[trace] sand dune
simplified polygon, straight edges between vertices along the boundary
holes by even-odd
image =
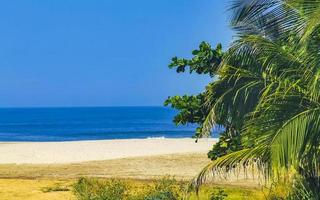
[[[125,140],[112,140],[90,141],[62,142],[28,142],[0,143],[0,164],[53,164],[74,163],[105,160],[146,156],[164,155],[184,153],[206,153],[212,146],[215,143],[216,139],[201,139],[197,144],[194,139],[127,139]]]

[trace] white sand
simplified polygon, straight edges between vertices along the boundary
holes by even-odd
[[[192,139],[129,139],[127,140],[113,140],[91,141],[61,142],[32,142],[10,143],[0,143],[0,164],[53,164],[72,163],[92,161],[105,160],[144,156],[149,156],[170,154],[189,153],[204,153],[211,149],[216,140],[214,139],[202,139],[197,143]]]

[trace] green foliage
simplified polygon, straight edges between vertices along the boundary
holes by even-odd
[[[164,103],[165,106],[170,106],[175,109],[179,110],[179,113],[175,116],[173,120],[175,124],[180,125],[180,124],[185,125],[189,123],[202,124],[204,121],[207,114],[207,110],[205,109],[203,105],[205,100],[204,101],[204,97],[203,93],[198,95],[194,95],[190,96],[185,95],[183,96],[177,96],[169,97]]]
[[[226,129],[226,133],[221,137],[221,141],[213,147],[213,150],[209,152],[209,157],[212,159],[225,155],[230,152],[241,149],[241,142],[239,134],[239,130],[243,127],[244,116],[252,110],[256,103],[258,95],[254,94],[250,97],[246,97],[250,102],[255,101],[254,105],[247,109],[246,110],[243,101],[245,94],[240,93],[236,95],[236,89],[235,84],[240,82],[240,80],[236,80],[236,77],[229,77],[231,78],[214,81],[206,87],[206,91],[197,95],[186,96],[188,95],[169,97],[164,103],[165,106],[169,106],[180,111],[173,120],[176,125],[185,125],[189,123],[200,125],[195,129],[195,138],[199,138],[211,135],[211,130],[214,125],[223,125]],[[220,72],[218,68],[222,61],[223,55],[222,48],[219,44],[216,49],[212,49],[208,43],[202,42],[200,45],[200,50],[193,51],[194,57],[190,60],[173,57],[173,61],[170,65],[170,68],[177,67],[177,72],[184,72],[186,67],[190,67],[190,73],[195,71],[199,74],[205,74],[210,71],[211,77],[220,76],[231,73],[226,71]],[[238,96],[237,101],[228,102],[224,100],[230,98],[230,96]],[[235,90],[226,95],[225,90]],[[242,111],[239,107],[244,108]],[[237,87],[243,87],[242,85]]]
[[[73,189],[77,200],[106,200],[110,199],[117,200],[176,200],[221,200],[225,199],[236,200],[240,199],[255,200],[264,199],[261,191],[255,188],[250,188],[246,187],[244,188],[232,186],[224,186],[223,189],[210,185],[206,185],[198,195],[193,192],[186,194],[189,184],[189,183],[178,181],[170,177],[166,177],[160,180],[148,181],[121,180],[111,179],[111,180],[87,178],[81,178],[74,184]]]
[[[195,95],[188,96],[186,95],[169,97],[164,103],[165,106],[170,106],[175,109],[179,110],[179,113],[175,116],[173,120],[176,125],[197,124],[199,125],[195,132],[195,137],[199,138],[203,136],[203,126],[210,112],[210,105],[218,101],[224,93],[223,92],[227,87],[225,83],[223,82],[216,82],[209,85],[206,92]],[[218,159],[217,158],[240,149],[242,148],[241,143],[240,136],[235,129],[236,126],[239,130],[243,123],[243,117],[238,115],[231,117],[232,105],[223,104],[217,109],[220,109],[216,116],[215,120],[216,124],[221,124],[225,126],[226,130],[224,134],[220,136],[219,142],[213,146],[213,148],[208,155],[212,160]],[[181,59],[180,66],[185,67],[189,65],[192,70],[194,66],[199,66],[201,61],[202,62],[201,66],[207,66],[208,70],[212,69],[210,66],[218,64],[216,63],[207,64],[210,62],[215,62],[216,60],[208,59],[210,60],[200,59],[197,56],[189,61],[185,59]],[[212,48],[206,43],[202,43],[200,46],[203,51]],[[177,63],[171,65],[174,66],[178,65]],[[219,57],[219,63],[222,61]],[[196,53],[200,53],[197,50]],[[211,133],[211,126],[210,128],[209,127]],[[234,86],[232,85],[228,87]]]
[[[187,186],[185,183],[177,181],[174,179],[167,177],[160,180],[155,181],[148,186],[143,188],[143,190],[139,189],[134,185],[132,185],[128,182],[113,179],[111,180],[100,180],[96,179],[80,178],[74,186],[74,192],[78,200],[179,200],[183,199]]]
[[[230,153],[238,151],[242,149],[241,140],[241,135],[233,136],[228,135],[227,132],[224,132],[224,133],[220,135],[219,140],[216,144],[213,145],[213,149],[208,152],[208,156],[211,160],[215,160],[221,157]]]
[[[225,192],[225,191],[220,188],[219,187],[218,191],[212,194],[210,200],[222,200],[226,199],[227,195],[228,196]]]
[[[187,186],[187,185],[174,179],[167,178],[163,178],[163,179],[154,182],[154,186],[153,187],[147,194],[143,199],[146,200],[177,200],[182,199],[186,190]]]
[[[204,108],[206,115],[204,121],[200,120],[200,132],[197,137],[210,135],[213,126],[219,124],[224,126],[228,137],[223,136],[220,141],[210,154],[214,161],[207,166],[199,175],[195,182],[198,187],[207,179],[207,174],[216,175],[220,173],[227,175],[237,171],[241,168],[246,169],[255,168],[266,180],[287,183],[290,187],[290,193],[280,198],[289,199],[319,199],[316,191],[320,191],[320,152],[319,147],[320,139],[319,135],[320,131],[320,32],[320,1],[300,0],[234,0],[230,9],[232,13],[231,24],[236,33],[235,40],[227,51],[223,53],[211,53],[221,48],[213,49],[206,43],[200,44],[200,50],[194,52],[194,58],[190,60],[174,58],[170,67],[177,67],[178,72],[185,71],[186,66],[190,66],[190,72],[196,72],[200,74],[209,74],[216,79],[206,87],[200,107]],[[234,144],[238,144],[238,137],[241,137],[241,148],[234,148]],[[298,180],[302,183],[297,185]]]
[[[294,183],[292,188],[291,191],[286,199],[289,200],[297,200],[295,199],[304,200],[316,200],[320,199],[319,188],[319,180],[308,180],[308,178],[304,177],[300,178],[297,178]]]
[[[127,189],[127,185],[123,182],[119,180],[111,179],[113,180],[100,180],[94,179],[80,178],[76,184],[74,186],[74,193],[78,200],[121,200],[128,199]]]
[[[208,74],[213,78],[216,74],[217,67],[218,67],[222,60],[223,53],[221,44],[217,45],[216,49],[213,49],[210,44],[206,42],[202,42],[199,46],[199,49],[192,51],[193,59],[188,59],[173,57],[171,62],[168,68],[176,68],[177,73],[185,72],[187,67],[189,67],[189,72],[191,73],[195,72],[198,74]],[[207,106],[205,106],[206,101],[205,97],[205,93],[201,93],[197,95],[189,95],[168,97],[168,98],[164,103],[165,106],[169,106],[180,111],[175,117],[173,121],[178,125],[185,125],[189,123],[196,124],[200,125],[195,132],[195,137],[201,137],[202,129],[202,125],[204,122],[209,111]]]
[[[212,127],[217,124],[226,127],[226,133],[220,138],[221,140],[218,144],[214,145],[213,149],[209,154],[210,159],[215,159],[228,153],[241,149],[241,143],[239,134],[239,130],[243,127],[244,115],[251,111],[255,104],[248,109],[239,110],[239,107],[246,108],[242,103],[245,95],[241,93],[237,94],[235,84],[240,82],[240,80],[236,80],[236,77],[231,77],[227,79],[222,79],[209,84],[206,88],[206,91],[197,95],[189,95],[169,97],[164,103],[165,106],[170,106],[180,112],[173,119],[175,125],[185,125],[189,123],[200,125],[196,128],[194,137],[198,138],[211,135]],[[194,57],[190,60],[174,57],[171,64],[168,66],[171,68],[177,68],[177,72],[184,72],[186,67],[190,67],[190,73],[195,72],[199,74],[210,74],[211,77],[220,76],[230,72],[224,71],[219,72],[219,67],[222,62],[223,55],[221,43],[214,50],[207,42],[202,42],[200,45],[199,50],[194,50],[192,53]],[[228,102],[224,100],[230,98],[231,95],[238,95],[237,101],[233,102]],[[252,95],[248,101],[257,101],[257,95]],[[234,89],[229,95],[225,95],[225,90],[231,90]],[[241,85],[237,87],[243,87]],[[247,82],[242,83],[246,84]]]
[[[234,128],[235,132],[241,134],[242,149],[225,155],[216,159],[201,172],[194,183],[199,186],[205,180],[208,173],[213,174],[236,172],[239,168],[250,169],[254,167],[269,181],[285,182],[290,188],[290,193],[280,198],[287,199],[319,199],[316,191],[320,191],[320,152],[319,148],[320,136],[320,58],[319,54],[320,40],[320,23],[319,19],[320,7],[320,1],[300,0],[247,0],[249,1],[235,0],[231,6],[232,16],[231,24],[237,34],[236,39],[225,53],[216,73],[218,77],[205,97],[211,108],[206,120],[202,125],[203,134],[207,134],[214,124],[220,121]],[[299,180],[302,184],[296,185]]]
[[[197,72],[195,73],[202,74],[208,74],[212,77],[215,76],[215,73],[218,66],[221,63],[223,54],[222,48],[221,44],[217,45],[216,49],[212,49],[211,45],[207,42],[203,42],[199,45],[199,49],[192,52],[193,56],[194,57],[190,60],[182,58],[173,57],[171,62],[169,66],[171,68],[176,68],[177,73],[184,72],[185,72],[187,66],[188,67],[189,66],[190,70],[189,68],[190,73]]]
[[[202,127],[202,125],[208,112],[207,108],[204,105],[205,101],[204,96],[204,94],[200,94],[196,95],[187,96],[187,95],[182,96],[178,96],[168,97],[168,98],[164,103],[165,106],[170,106],[175,109],[179,110],[179,113],[174,117],[173,122],[177,125],[196,124],[200,125],[196,128],[194,137],[197,138],[201,137]]]

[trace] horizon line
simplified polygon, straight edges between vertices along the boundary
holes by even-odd
[[[1,107],[0,105],[0,109],[15,109],[19,108],[24,109],[31,108],[29,109],[36,108],[113,108],[111,107],[117,108],[117,107],[119,108],[124,107],[122,108],[129,107],[168,107],[169,109],[169,106],[159,105],[123,105],[111,106],[105,105],[97,106],[85,105],[81,105],[79,106],[15,106]]]

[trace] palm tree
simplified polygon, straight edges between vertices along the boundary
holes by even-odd
[[[207,101],[211,110],[203,126],[203,134],[207,135],[218,118],[224,116],[235,124],[239,123],[244,146],[242,150],[226,155],[212,162],[200,173],[195,182],[197,187],[205,181],[208,173],[214,174],[231,171],[238,167],[246,168],[254,164],[268,180],[280,180],[284,178],[292,180],[292,186],[291,197],[295,199],[320,199],[317,192],[320,188],[320,147],[320,56],[320,0],[235,0],[231,7],[232,14],[231,24],[237,34],[236,39],[224,56],[217,72],[218,80],[211,84],[207,93]]]

